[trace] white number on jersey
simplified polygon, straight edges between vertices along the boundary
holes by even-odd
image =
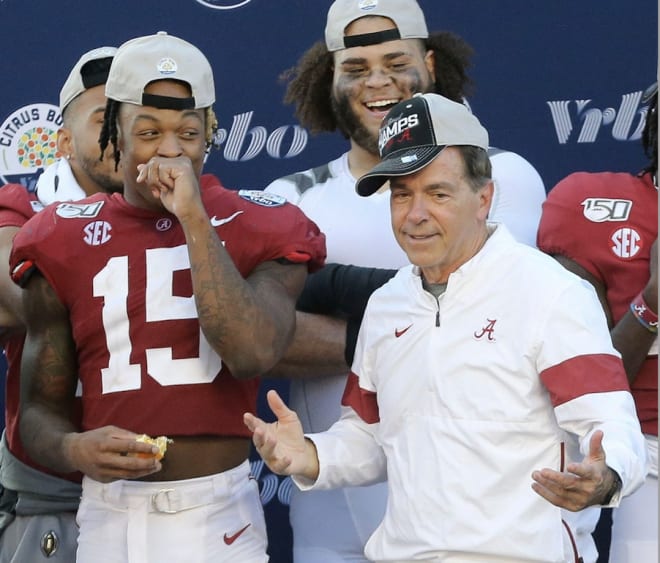
[[[102,316],[109,356],[109,366],[102,369],[102,390],[104,394],[141,388],[141,369],[139,364],[129,364],[132,345],[129,332],[129,319],[127,311],[128,283],[128,256],[111,258],[103,269],[94,277],[93,284],[94,297],[104,297]],[[190,264],[186,245],[173,248],[146,249],[146,271],[147,285],[145,293],[146,322],[198,318],[193,297],[172,296],[173,276],[175,271],[189,269]],[[208,383],[214,380],[221,368],[221,359],[209,344],[200,328],[198,357],[173,359],[171,347],[146,350],[147,373],[163,386]]]

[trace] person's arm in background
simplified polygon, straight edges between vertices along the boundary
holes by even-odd
[[[643,326],[629,309],[616,325],[612,328],[611,333],[614,346],[621,353],[624,365],[629,382],[633,382],[641,366],[645,361],[650,348],[657,337],[657,324],[654,332]],[[650,267],[650,277],[642,292],[643,300],[656,316],[658,311],[658,251],[656,238],[651,248]]]
[[[327,264],[320,270],[308,276],[302,293],[297,301],[296,328],[293,341],[282,360],[267,375],[273,377],[317,377],[344,374],[348,371],[352,362],[357,336],[366,305],[373,291],[388,281],[397,271],[338,264]]]
[[[615,326],[613,323],[612,316],[606,297],[606,289],[603,283],[584,268],[575,262],[561,255],[555,255],[554,258],[570,271],[590,282],[594,287],[605,312],[610,329],[613,343],[621,355],[629,382],[633,382],[641,366],[645,361],[650,348],[657,336],[640,323],[629,309]],[[658,252],[656,239],[651,249],[650,276],[646,285],[642,290],[642,294],[646,303],[653,312],[657,314],[658,306]]]
[[[22,297],[21,289],[11,279],[9,267],[9,258],[11,251],[14,237],[21,227],[34,213],[27,190],[24,186],[16,184],[7,184],[0,187],[0,341],[17,333],[24,332]]]
[[[11,279],[9,269],[9,256],[11,251],[13,238],[19,228],[12,226],[4,226],[0,228],[0,339],[3,339],[15,330],[21,330],[23,325],[22,318],[21,290]]]
[[[346,374],[349,368],[344,357],[347,327],[347,321],[343,319],[326,315],[307,313],[296,310],[296,327],[292,342],[281,360],[270,371],[265,374],[266,377],[298,379],[302,378],[323,377]]]

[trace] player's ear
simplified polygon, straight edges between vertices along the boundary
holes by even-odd
[[[494,184],[493,180],[489,180],[479,191],[479,217],[485,221],[487,218],[492,204],[494,193]]]
[[[58,130],[57,135],[57,147],[58,151],[62,157],[69,159],[73,154],[74,150],[72,136],[70,129],[63,127]]]

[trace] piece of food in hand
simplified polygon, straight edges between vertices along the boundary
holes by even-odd
[[[161,460],[164,456],[166,452],[168,444],[174,441],[164,436],[160,436],[153,438],[145,434],[143,434],[138,436],[135,440],[139,442],[144,442],[158,447],[159,451],[154,457],[158,460]],[[133,454],[137,457],[148,458],[153,455],[141,452]]]

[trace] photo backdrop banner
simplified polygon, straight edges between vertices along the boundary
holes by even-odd
[[[210,153],[205,170],[219,176],[226,187],[260,189],[279,176],[328,162],[346,149],[348,143],[338,134],[311,135],[296,122],[292,107],[283,105],[284,86],[278,78],[314,42],[322,39],[329,0],[115,0],[109,3],[80,0],[0,0],[0,19],[3,29],[0,70],[4,85],[0,94],[0,181],[33,184],[43,168],[57,158],[54,140],[61,118],[57,105],[59,89],[81,52],[103,45],[118,45],[131,38],[163,30],[194,43],[207,55],[214,69],[217,101],[214,107],[219,120],[219,148]],[[560,0],[528,2],[520,0],[420,0],[431,31],[451,30],[464,38],[476,50],[471,74],[476,88],[468,103],[489,131],[492,146],[519,152],[537,168],[548,190],[573,170],[638,172],[646,162],[639,141],[647,110],[641,102],[642,91],[657,77],[657,2],[641,0],[631,3],[620,0]],[[289,562],[291,535],[286,514],[291,481],[271,475],[254,456],[253,469],[259,480],[269,525],[271,562]],[[275,386],[286,394],[286,383],[266,381],[264,387]]]

